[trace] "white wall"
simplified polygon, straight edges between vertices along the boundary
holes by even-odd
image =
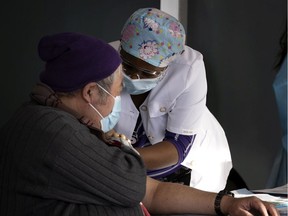
[[[187,0],[161,0],[160,3],[160,8],[161,10],[166,12],[178,19],[181,22],[187,32]]]

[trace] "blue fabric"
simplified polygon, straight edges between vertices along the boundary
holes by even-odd
[[[267,184],[267,188],[275,187],[287,184],[287,54],[276,76],[273,83],[273,87],[275,94],[280,120],[281,127],[282,131],[282,145],[276,157],[273,165],[271,174]]]
[[[277,104],[278,105],[278,109],[280,120],[282,131],[283,136],[282,143],[283,147],[287,150],[287,54],[275,78],[273,85],[274,90]]]
[[[183,52],[185,43],[186,34],[183,25],[174,17],[162,11],[155,8],[141,8],[134,12],[126,22],[121,32],[121,47],[128,53],[148,63],[157,67],[167,67],[179,54]]]
[[[176,148],[178,152],[179,158],[177,165],[178,165],[183,162],[183,161],[186,157],[191,147],[196,136],[197,135],[192,135],[190,136],[186,135],[182,135],[170,132],[166,130],[164,141],[168,141],[172,143]]]

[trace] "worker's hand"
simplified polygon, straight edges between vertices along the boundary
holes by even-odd
[[[130,148],[138,154],[139,154],[138,151],[135,150],[131,143],[131,140],[124,135],[125,134],[120,134],[116,132],[113,130],[110,131],[105,134],[105,135],[109,143],[113,145],[120,146],[118,147],[126,146]]]

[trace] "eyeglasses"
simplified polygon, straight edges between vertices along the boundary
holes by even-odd
[[[130,62],[121,58],[124,60],[122,61],[123,69],[124,73],[132,78],[133,75],[138,77],[136,78],[138,79],[142,79],[157,78],[163,76],[165,71],[167,68],[168,67],[162,68],[159,70],[157,70],[153,71],[149,70],[139,67],[137,67]]]

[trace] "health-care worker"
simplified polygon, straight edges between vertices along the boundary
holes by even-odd
[[[166,181],[182,182],[199,189],[216,192],[224,188],[232,165],[231,155],[225,134],[221,126],[208,109],[206,105],[207,85],[205,68],[202,54],[195,50],[185,45],[185,31],[182,25],[177,19],[166,13],[154,8],[143,8],[137,10],[129,17],[124,26],[121,33],[120,46],[118,40],[110,43],[114,48],[118,49],[123,60],[124,80],[124,88],[121,94],[122,104],[120,119],[114,129],[118,132],[127,135],[141,155],[147,168],[148,175],[154,178]],[[191,170],[190,179],[182,178]]]

